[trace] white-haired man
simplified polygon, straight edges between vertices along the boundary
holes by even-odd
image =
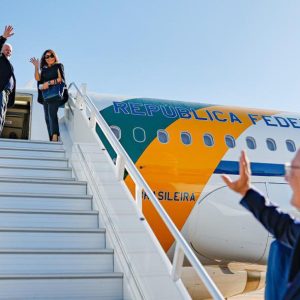
[[[291,249],[291,259],[285,267],[288,273],[288,282],[285,287],[279,286],[273,286],[273,295],[280,295],[282,291],[277,289],[284,289],[284,296],[276,299],[295,300],[300,300],[300,223],[288,214],[282,212],[262,195],[251,186],[251,175],[250,164],[244,151],[242,151],[240,162],[240,176],[236,181],[232,181],[228,176],[222,175],[223,179],[229,188],[236,192],[241,194],[243,197],[240,203],[253,214],[258,221],[282,244]],[[300,211],[300,151],[299,149],[290,164],[286,165],[286,173],[285,177],[291,188],[293,193],[291,203],[295,207]],[[276,266],[267,266],[276,272]]]
[[[3,129],[7,107],[10,107],[14,105],[15,98],[16,80],[14,74],[14,70],[12,65],[9,60],[12,54],[12,46],[9,44],[5,44],[6,40],[11,37],[14,33],[13,32],[13,26],[9,25],[5,27],[3,34],[0,37],[0,47],[1,51],[0,58],[0,135]]]

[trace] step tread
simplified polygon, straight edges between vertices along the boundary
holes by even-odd
[[[35,183],[39,183],[46,184],[44,183],[51,184],[58,184],[56,183],[62,184],[81,185],[87,185],[87,182],[83,181],[74,180],[74,178],[68,179],[63,178],[59,178],[61,182],[57,182],[58,179],[51,178],[45,177],[42,179],[41,179],[34,177],[15,177],[11,178],[3,177],[0,176],[0,182],[22,182]]]
[[[56,142],[40,140],[24,140],[18,139],[14,140],[10,139],[0,138],[0,142],[8,142],[21,143],[38,144],[56,145],[63,145],[63,142],[61,141]]]
[[[39,152],[54,152],[65,153],[65,150],[63,149],[56,149],[40,148],[37,149],[35,148],[16,147],[4,147],[0,145],[0,152],[1,150],[5,150],[22,151]]]
[[[50,182],[51,185],[53,182],[60,183],[58,184],[65,182],[79,182],[73,177],[44,177],[38,176],[40,177],[34,176],[20,176],[10,175],[6,175],[5,178],[6,179],[5,182],[9,181],[10,182],[15,182],[15,179],[20,180],[23,182],[26,180],[29,180],[31,184],[37,180],[42,183],[46,183]],[[0,177],[0,181],[4,181],[1,179],[5,177]]]
[[[41,193],[40,194],[34,193],[35,194],[29,193],[5,193],[1,192],[0,195],[0,197],[15,197],[42,198],[60,198],[65,199],[84,200],[90,200],[93,198],[92,195],[73,195],[57,194],[57,195]]]
[[[57,157],[58,158],[44,157],[40,157],[36,156],[26,157],[15,156],[11,155],[7,156],[0,153],[0,159],[12,159],[29,160],[37,160],[54,161],[68,161],[68,159],[67,158],[63,158]]]
[[[114,250],[109,248],[99,249],[30,249],[26,248],[24,249],[0,249],[0,255],[3,254],[113,254]]]
[[[19,165],[21,166],[15,165],[1,165],[0,163],[0,168],[9,169],[24,169],[29,170],[27,169],[42,170],[47,170],[64,171],[72,171],[72,168],[68,167],[59,167],[41,166],[33,166]]]
[[[97,211],[91,211],[93,210],[87,211],[67,210],[63,210],[59,211],[55,210],[51,210],[31,209],[29,210],[25,209],[1,209],[0,207],[0,213],[11,213],[30,214],[46,214],[65,215],[97,215],[100,213]]]
[[[35,275],[29,274],[23,274],[17,275],[19,274],[11,275],[1,275],[0,273],[0,280],[11,279],[77,279],[108,278],[123,278],[123,273],[119,272],[111,272],[109,273],[104,273],[76,274],[39,274]]]
[[[103,228],[54,228],[44,228],[24,227],[0,227],[0,232],[43,232],[62,233],[105,233],[107,229]]]

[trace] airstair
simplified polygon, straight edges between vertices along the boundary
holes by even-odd
[[[162,300],[191,299],[180,278],[184,257],[191,263],[214,299],[224,299],[220,293],[152,192],[87,95],[81,91],[72,83],[75,93],[70,90],[70,99],[60,122],[62,142],[52,143],[39,140],[18,140],[0,139],[0,299],[105,299],[114,300],[145,299]],[[165,254],[143,215],[141,191],[145,191],[172,234],[176,244],[173,264]],[[96,133],[96,125],[100,127],[118,155],[117,160],[113,162]],[[123,180],[125,170],[131,175],[136,185],[136,195],[132,196]]]
[[[123,299],[123,274],[119,272],[114,272],[114,251],[106,246],[105,229],[99,227],[99,213],[92,209],[92,197],[87,194],[87,183],[75,179],[69,166],[62,143],[37,142],[4,140],[0,140],[0,299]]]

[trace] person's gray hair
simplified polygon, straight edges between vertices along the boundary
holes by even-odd
[[[9,43],[5,43],[3,46],[7,45],[8,46],[12,49],[13,48],[11,44]]]
[[[1,53],[2,51],[4,47],[4,46],[8,46],[12,49],[13,49],[11,44],[10,43],[6,43],[2,46]]]

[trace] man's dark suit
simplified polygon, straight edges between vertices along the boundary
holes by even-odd
[[[288,287],[290,266],[292,253],[292,248],[287,247],[276,239],[271,244],[269,252],[268,260],[268,264],[266,276],[265,300],[283,300],[286,293]]]
[[[281,212],[278,208],[267,201],[263,196],[253,189],[250,188],[240,203],[246,208],[252,212],[253,214],[270,233],[279,241],[292,250],[291,258],[291,262],[288,267],[289,271],[287,290],[284,297],[285,300],[300,300],[300,223],[295,220],[288,214]],[[276,266],[271,266],[271,268],[276,268]]]
[[[14,86],[13,89],[8,98],[8,102],[7,106],[10,107],[14,105],[15,98],[16,80],[14,74],[14,72],[13,67],[7,58],[1,52],[0,57],[0,93],[4,90],[10,79],[12,77],[14,82]],[[0,37],[0,48],[1,50],[3,46],[6,40],[6,39],[1,36]]]

